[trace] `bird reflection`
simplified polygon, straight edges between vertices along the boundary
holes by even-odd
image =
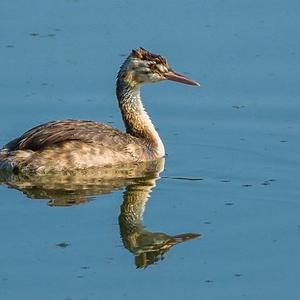
[[[164,258],[164,254],[169,251],[171,247],[179,243],[199,237],[201,235],[194,233],[188,233],[171,236],[166,233],[146,231],[143,222],[143,216],[145,209],[147,200],[149,199],[150,193],[153,187],[155,187],[155,183],[158,178],[158,173],[156,177],[148,178],[144,178],[138,182],[128,185],[123,195],[123,202],[121,206],[121,212],[119,217],[119,221],[121,237],[123,241],[124,247],[134,254],[135,258],[135,264],[137,268],[144,268]]]
[[[153,232],[146,230],[143,221],[143,216],[147,202],[150,196],[151,191],[155,186],[157,180],[164,167],[164,158],[150,162],[133,164],[121,166],[117,168],[103,168],[67,174],[49,174],[41,176],[16,174],[12,173],[0,173],[0,183],[21,191],[28,197],[32,199],[49,199],[48,205],[53,206],[69,206],[88,202],[95,196],[109,193],[124,188],[123,201],[119,218],[120,233],[124,247],[134,254],[135,260],[135,264],[137,268],[145,268],[158,261],[164,259],[164,255],[176,244],[197,238],[201,234],[193,233],[186,233],[173,236],[159,232]]]

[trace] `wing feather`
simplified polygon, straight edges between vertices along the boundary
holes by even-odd
[[[4,148],[10,151],[21,150],[30,150],[35,151],[44,149],[44,148],[53,146],[68,141],[80,141],[86,143],[101,143],[103,146],[112,147],[114,143],[116,148],[122,148],[124,147],[134,140],[134,138],[123,132],[108,125],[91,121],[77,120],[66,120],[64,121],[55,121],[42,124],[31,129],[18,138],[13,140],[4,146]]]

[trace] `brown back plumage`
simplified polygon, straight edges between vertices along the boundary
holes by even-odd
[[[77,120],[66,120],[64,121],[55,121],[46,123],[33,128],[25,133],[20,137],[13,140],[3,147],[9,151],[22,150],[29,150],[36,151],[62,143],[69,141],[80,141],[84,143],[100,143],[105,146],[112,145],[112,141],[115,141],[115,145],[119,145],[120,148],[125,147],[130,141],[131,137],[123,132],[108,125],[91,121]]]

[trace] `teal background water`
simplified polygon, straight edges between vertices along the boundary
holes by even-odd
[[[46,200],[31,200],[19,191],[0,185],[0,299],[7,299],[180,299],[184,298],[223,299],[298,299],[300,295],[298,280],[300,273],[299,251],[300,247],[299,135],[300,93],[299,77],[300,55],[299,17],[300,7],[298,1],[153,1],[149,2],[137,1],[4,1],[0,1],[0,141],[2,145],[31,127],[49,120],[72,118],[98,120],[122,128],[114,91],[116,72],[130,49],[141,46],[165,56],[173,67],[201,83],[200,89],[165,82],[143,88],[144,103],[164,141],[168,154],[164,171],[148,202],[144,220],[147,229],[175,234],[183,232],[200,232],[203,238],[178,245],[168,252],[165,259],[145,269],[135,269],[132,254],[125,249],[120,238],[118,220],[123,190],[96,197],[87,204],[65,207],[49,207]],[[174,177],[198,178],[203,180],[181,180]],[[64,242],[70,245],[64,248],[56,245]]]

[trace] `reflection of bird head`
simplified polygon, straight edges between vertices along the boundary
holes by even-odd
[[[197,238],[201,235],[194,233],[189,233],[172,236],[162,233],[154,233],[146,232],[137,238],[137,243],[134,250],[135,258],[135,264],[137,268],[145,268],[152,264],[153,264],[160,260],[164,260],[164,255],[175,245],[183,242]]]

